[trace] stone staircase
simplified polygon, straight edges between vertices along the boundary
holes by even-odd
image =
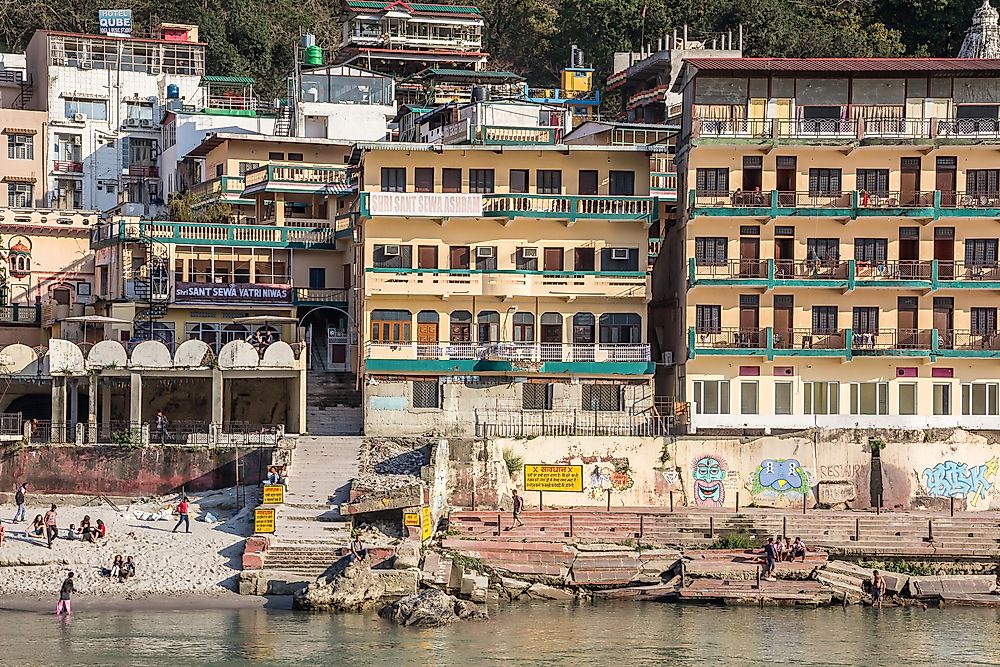
[[[277,570],[303,578],[315,578],[321,574],[344,553],[350,542],[351,525],[350,518],[340,516],[339,505],[348,500],[351,481],[357,473],[362,438],[357,436],[349,437],[306,437],[300,438],[293,452],[288,472],[288,486],[284,505],[279,508],[273,543],[266,552],[265,567],[269,570]]]
[[[307,431],[313,435],[360,435],[363,427],[363,410],[361,406],[361,394],[355,387],[355,376],[350,373],[342,373],[309,371],[307,378]]]

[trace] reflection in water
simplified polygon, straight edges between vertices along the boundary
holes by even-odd
[[[714,607],[648,603],[524,604],[496,609],[493,622],[430,630],[397,628],[372,615],[308,613],[262,610],[166,612],[88,612],[82,599],[70,625],[50,614],[13,612],[0,613],[0,642],[3,664],[56,665],[233,665],[253,660],[256,664],[312,665],[316,664],[385,665],[410,663],[463,666],[472,664],[583,665],[596,664],[621,666],[664,664],[710,667],[779,661],[799,665],[876,665],[929,664],[994,665],[1000,663],[1000,640],[996,631],[1000,611],[979,609],[891,609],[833,608],[821,609]]]

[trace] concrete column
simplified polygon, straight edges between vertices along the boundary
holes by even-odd
[[[224,378],[221,370],[217,368],[212,370],[211,411],[211,422],[217,424],[222,424],[223,418]]]
[[[53,438],[59,440],[65,440],[66,402],[66,377],[53,376],[52,381],[52,396],[51,400],[52,412]],[[61,431],[57,430],[56,424],[63,424]],[[57,438],[58,435],[62,435],[62,438]]]
[[[133,424],[140,424],[142,421],[142,378],[140,374],[136,373],[130,373],[130,422]]]
[[[66,380],[69,384],[69,427],[70,433],[75,433],[77,423],[79,422],[79,384],[76,378]]]
[[[286,426],[286,432],[293,433],[302,433],[307,430],[307,412],[306,371],[304,368],[292,378],[291,384],[289,412],[289,422]]]
[[[101,389],[100,402],[101,414],[101,418],[100,418],[102,430],[106,431],[110,431],[112,391],[110,386],[103,386]]]
[[[88,432],[87,439],[89,443],[94,444],[98,442],[98,427],[97,422],[98,398],[99,376],[92,373],[89,377],[88,400],[88,417],[87,421],[88,427]]]
[[[275,226],[279,227],[284,226],[285,222],[284,199],[283,193],[274,193]]]

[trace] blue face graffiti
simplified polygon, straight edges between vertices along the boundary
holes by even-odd
[[[799,461],[795,459],[768,459],[761,462],[758,479],[761,487],[769,488],[777,492],[782,493],[797,489],[802,486],[802,477],[799,472],[801,468]]]
[[[713,456],[704,456],[695,460],[692,467],[693,487],[693,496],[695,504],[699,506],[722,506],[725,500],[725,488],[723,481],[727,475],[727,469],[725,461],[719,457]]]

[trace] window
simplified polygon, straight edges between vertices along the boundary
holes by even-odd
[[[292,162],[304,162],[304,155],[301,153],[288,153],[287,161]]]
[[[439,384],[435,381],[412,381],[412,407],[419,409],[441,409],[441,396]]]
[[[381,190],[384,192],[406,192],[406,168],[401,168],[383,167],[381,170]]]
[[[531,343],[535,342],[534,316],[532,313],[522,312],[514,313],[513,320],[513,341]]]
[[[220,163],[215,166],[215,177],[219,177],[223,176],[224,172],[224,164]]]
[[[53,208],[61,210],[82,209],[82,191],[83,181],[79,179],[65,178],[56,179],[56,188],[53,199]]]
[[[727,250],[728,238],[724,237],[696,237],[696,243],[695,254],[696,264],[700,266],[725,266],[727,262]]]
[[[793,382],[775,382],[775,400],[774,409],[776,415],[792,415]]]
[[[812,333],[822,335],[836,334],[838,330],[838,310],[836,306],[813,306],[812,311]]]
[[[522,410],[552,410],[552,405],[553,388],[552,384],[530,383],[524,383],[522,386]]]
[[[811,261],[819,261],[825,263],[835,263],[839,262],[839,252],[840,240],[836,238],[809,238],[807,241],[807,259]]]
[[[284,152],[268,152],[268,161],[284,161]]]
[[[839,414],[839,382],[804,382],[803,386],[804,406],[804,414],[825,415],[834,415]]]
[[[472,342],[472,314],[468,311],[454,311],[449,315],[450,325],[450,335],[449,340],[451,344],[466,343]]]
[[[999,414],[998,405],[998,391],[1000,384],[994,383],[967,383],[962,385],[962,415],[986,415],[995,416]]]
[[[497,342],[500,340],[499,331],[499,321],[500,323],[499,313],[492,311],[482,311],[477,315],[478,338],[478,342],[483,343]]]
[[[309,289],[322,289],[326,288],[326,269],[322,267],[309,267]]]
[[[997,262],[998,239],[965,239],[965,261],[967,268],[972,267],[995,266]]]
[[[8,206],[14,208],[27,208],[33,206],[33,185],[20,183],[8,183]]]
[[[609,195],[616,196],[634,196],[635,192],[635,172],[631,171],[619,171],[611,170],[609,176]]]
[[[494,193],[494,169],[469,169],[469,191],[473,193]]]
[[[434,245],[419,245],[417,249],[417,268],[422,269],[436,270],[438,267],[438,246]]]
[[[442,171],[442,192],[449,193],[460,193],[462,190],[462,169],[444,168]]]
[[[809,194],[813,196],[822,195],[839,195],[841,192],[841,169],[814,168],[809,170]]]
[[[721,333],[721,305],[696,305],[696,331],[699,333]]]
[[[536,175],[536,190],[537,194],[544,194],[557,195],[562,194],[561,175],[561,170],[537,170]]]
[[[528,170],[515,169],[509,171],[509,193],[528,193],[528,180],[529,174]]]
[[[1000,170],[994,169],[971,169],[966,171],[966,195],[971,196],[983,195],[992,196],[996,196],[1000,190]]]
[[[410,312],[405,310],[388,310],[376,309],[371,312],[371,342],[409,343],[411,339],[411,325],[412,317]]]
[[[933,386],[933,415],[949,415],[952,413],[951,402],[951,385],[943,383],[935,383]]]
[[[516,269],[520,271],[537,271],[538,267],[537,248],[518,248],[515,255],[515,261]],[[525,256],[530,253],[533,253],[532,256]]]
[[[906,383],[900,383],[898,391],[899,405],[898,411],[900,415],[917,415],[917,384],[908,382]]]
[[[239,174],[242,178],[250,171],[254,170],[260,166],[258,162],[253,162],[241,161],[239,164]]]
[[[412,246],[395,244],[376,244],[373,248],[373,268],[411,268],[412,264]]]
[[[729,189],[729,172],[727,168],[698,168],[696,174],[696,194],[700,196],[713,196],[728,195]]]
[[[887,258],[887,239],[866,238],[856,238],[854,252],[856,262],[865,262],[877,265],[885,265]]]
[[[466,270],[470,268],[470,250],[469,246],[450,246],[449,253],[450,262],[449,267],[452,269]]]
[[[857,169],[857,189],[873,195],[887,196],[888,192],[889,169]]]
[[[759,413],[758,400],[758,391],[759,383],[756,381],[745,381],[740,383],[740,392],[741,414],[750,415],[755,415]]]
[[[623,410],[623,387],[615,384],[583,384],[581,406],[583,410],[613,412]]]
[[[579,170],[579,194],[587,196],[598,194],[598,172],[595,170]]]
[[[130,119],[137,119],[152,120],[154,116],[152,103],[147,103],[130,101],[126,101],[126,117]]]
[[[635,313],[605,313],[599,317],[599,335],[601,344],[632,344],[641,343],[641,331],[642,319],[640,315]]]
[[[888,383],[880,382],[866,382],[862,383],[850,383],[851,415],[888,415]]]
[[[103,100],[93,100],[66,98],[64,101],[64,114],[66,119],[73,120],[75,115],[79,113],[84,114],[87,119],[98,120],[108,120],[107,102]]]
[[[997,309],[993,307],[971,307],[970,329],[973,336],[991,335],[997,332]]]
[[[638,249],[634,248],[610,247],[605,247],[601,249],[601,271],[638,271],[639,257]]]
[[[853,312],[853,329],[856,334],[877,334],[879,329],[879,309],[876,307],[854,307]]]
[[[693,383],[695,409],[697,414],[729,414],[729,380],[700,380]]]
[[[414,191],[416,192],[429,193],[434,191],[434,168],[415,168]]]
[[[29,160],[33,159],[33,136],[25,134],[7,134],[8,144],[8,159],[16,159]]]
[[[477,246],[475,249],[476,260],[475,265],[476,270],[481,271],[495,271],[497,268],[497,248],[494,246]]]

